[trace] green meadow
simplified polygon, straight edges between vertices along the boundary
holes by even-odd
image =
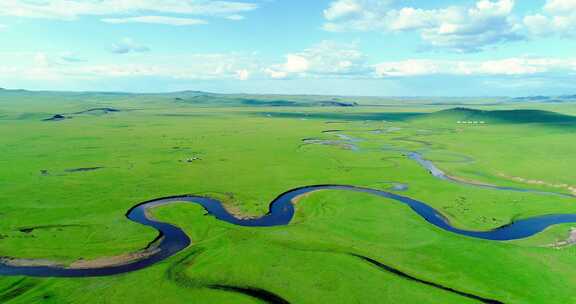
[[[240,216],[257,217],[267,213],[270,201],[287,190],[307,185],[328,184],[354,185],[389,191],[420,200],[440,211],[456,227],[469,230],[491,230],[519,219],[545,214],[576,213],[576,199],[565,194],[576,194],[576,113],[573,102],[539,103],[492,99],[433,100],[305,96],[265,96],[205,94],[198,92],[138,95],[126,94],[0,91],[0,256],[53,262],[61,265],[136,252],[144,248],[158,235],[156,230],[127,220],[124,213],[137,203],[161,197],[188,194],[208,196],[222,200],[228,208]],[[247,293],[246,289],[270,293],[289,303],[483,303],[476,299],[420,282],[425,281],[454,290],[503,303],[576,303],[576,249],[569,240],[572,224],[557,225],[527,239],[503,242],[475,239],[448,232],[431,225],[405,205],[382,197],[336,190],[314,192],[297,200],[295,217],[289,225],[265,228],[236,226],[215,219],[197,205],[179,203],[154,208],[152,217],[180,227],[191,237],[192,245],[172,257],[143,270],[111,276],[84,278],[48,278],[0,276],[0,303],[280,303]],[[490,189],[438,179],[405,154],[415,150],[451,176],[467,182],[558,193],[566,196]],[[418,280],[378,267],[380,263]],[[45,120],[61,113],[63,119]]]

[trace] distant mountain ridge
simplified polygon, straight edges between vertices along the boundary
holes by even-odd
[[[0,97],[27,96],[35,96],[50,97],[57,96],[70,99],[81,98],[85,99],[96,98],[106,99],[120,97],[130,98],[136,101],[140,98],[157,98],[171,102],[194,104],[209,106],[251,106],[274,107],[354,107],[359,106],[422,105],[464,106],[499,105],[517,103],[559,103],[576,102],[576,94],[571,95],[551,96],[540,95],[520,97],[396,97],[361,96],[306,95],[268,94],[231,94],[215,93],[196,90],[188,90],[164,93],[103,92],[91,91],[80,92],[68,91],[33,91],[29,90],[0,88]]]
[[[512,98],[512,101],[529,102],[576,102],[576,94],[571,95],[548,96],[541,95],[529,96],[518,97]]]

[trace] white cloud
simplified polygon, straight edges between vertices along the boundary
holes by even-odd
[[[309,69],[310,65],[307,58],[302,55],[292,54],[290,54],[286,56],[286,61],[282,66],[283,70],[284,70],[288,73],[301,73],[305,72]]]
[[[324,16],[327,21],[323,26],[326,31],[374,31],[391,32],[414,31],[420,33],[421,39],[429,45],[439,48],[462,52],[479,51],[489,46],[504,42],[518,40],[522,38],[519,25],[511,15],[514,5],[514,0],[478,0],[473,7],[452,6],[436,9],[422,9],[409,7],[395,8],[390,5],[391,1],[383,0],[337,0],[332,2],[329,8],[324,12]]]
[[[226,19],[236,21],[244,20],[245,18],[244,16],[237,14],[233,14],[235,15],[230,15],[225,17]]]
[[[160,24],[178,26],[184,26],[205,24],[208,23],[204,20],[192,18],[167,17],[163,16],[140,16],[138,17],[112,18],[105,18],[100,20],[106,23],[116,24],[133,23],[137,23]]]
[[[326,76],[335,76],[356,75],[364,73],[367,69],[365,56],[358,48],[356,44],[341,44],[330,41],[322,41],[322,42],[301,52],[286,55],[286,59],[284,63],[270,66],[264,71],[269,77],[278,79],[293,76],[315,76],[319,77]]]
[[[393,10],[388,13],[389,21],[388,28],[393,31],[416,30],[434,26],[436,22],[434,19],[435,12],[429,10],[417,9],[408,7],[397,10]]]
[[[236,70],[236,78],[243,81],[248,80],[250,76],[250,72],[246,69]]]
[[[269,77],[273,79],[283,79],[288,78],[288,72],[277,70],[270,68],[266,68],[265,70],[264,68],[264,73]]]
[[[128,78],[151,77],[179,80],[249,80],[253,74],[262,71],[256,54],[225,53],[221,54],[190,54],[172,55],[168,57],[157,56],[147,63],[142,63],[141,58],[131,57],[113,58],[104,62],[96,62],[96,60],[71,62],[62,59],[62,53],[48,53],[44,52],[32,53],[0,53],[0,81],[11,80],[39,80],[62,81],[93,80],[102,80],[114,78]]]
[[[286,55],[284,63],[266,66],[262,71],[267,77],[274,79],[301,78],[307,79],[314,78],[349,78],[360,79],[411,77],[422,76],[445,75],[470,76],[526,76],[550,73],[557,73],[571,74],[576,72],[576,58],[564,59],[545,58],[535,57],[517,57],[492,60],[449,60],[427,59],[411,59],[395,61],[387,61],[376,64],[368,64],[364,55],[358,49],[356,44],[340,44],[330,41],[324,41],[312,47],[299,52]]]
[[[92,81],[110,80],[115,78],[130,79],[149,77],[171,81],[206,80],[231,80],[296,79],[308,80],[317,79],[350,79],[375,80],[386,78],[414,78],[442,76],[456,76],[460,79],[503,79],[516,80],[542,78],[547,80],[557,76],[567,78],[576,76],[576,58],[521,57],[492,60],[459,60],[413,59],[381,62],[377,64],[368,64],[356,44],[338,44],[327,40],[307,49],[287,55],[284,61],[272,65],[262,61],[261,56],[255,53],[188,54],[147,56],[144,61],[141,56],[110,56],[106,59],[91,58],[89,62],[81,59],[75,54],[70,52],[62,53],[39,52],[35,53],[12,53],[0,52],[0,81],[5,82],[15,81],[19,82],[45,80],[53,83],[85,80]]]
[[[576,0],[548,0],[544,6],[541,13],[524,17],[523,22],[530,34],[537,37],[555,35],[566,37],[572,37],[576,36]]]
[[[537,35],[541,35],[546,34],[549,32],[550,20],[546,16],[539,14],[535,14],[537,15],[531,15],[524,17],[523,21],[525,25],[532,34]]]
[[[534,14],[522,16],[514,16],[515,0],[476,0],[471,6],[450,6],[433,9],[426,9],[411,7],[401,7],[402,1],[392,0],[333,0],[324,13],[325,22],[323,28],[328,31],[338,32],[359,31],[375,31],[387,33],[394,33],[411,31],[418,33],[426,49],[441,49],[459,52],[477,52],[500,44],[514,41],[553,36],[568,38],[576,37],[576,0],[545,0],[541,10]]]
[[[0,16],[10,16],[36,18],[61,19],[68,20],[74,19],[80,16],[91,15],[95,16],[112,15],[132,15],[141,12],[150,12],[176,14],[211,16],[226,16],[251,11],[257,8],[258,4],[235,1],[175,0],[57,0],[2,0],[0,3]]]
[[[378,0],[335,0],[330,4],[329,8],[324,11],[324,18],[328,21],[323,26],[324,30],[337,32],[352,31],[361,31],[382,30],[385,26],[385,20],[386,14],[389,9],[388,5],[390,1]]]
[[[557,13],[561,14],[565,12],[574,11],[576,10],[576,1],[574,0],[548,0],[545,5],[544,8],[547,12],[552,13]]]
[[[355,0],[338,0],[340,1],[335,1],[331,3],[328,9],[324,10],[324,15],[327,20],[334,20],[351,15],[357,13],[362,13],[362,6]]]

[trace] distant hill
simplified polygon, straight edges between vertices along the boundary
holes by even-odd
[[[132,102],[145,101],[157,101],[174,102],[184,104],[194,104],[206,106],[251,106],[274,107],[332,107],[381,106],[385,107],[392,106],[419,106],[423,105],[466,106],[495,105],[511,102],[509,97],[391,97],[379,96],[345,96],[323,95],[255,94],[226,94],[192,90],[162,93],[99,92],[95,91],[76,92],[64,91],[37,91],[13,89],[2,89],[0,93],[0,102],[6,98],[21,97],[50,98],[57,97],[74,101],[79,100],[83,101],[92,99],[105,100],[113,100],[117,98],[123,98]]]
[[[520,101],[547,101],[552,99],[552,97],[548,96],[526,96],[524,97],[519,97],[513,98],[513,100]]]
[[[520,109],[514,110],[482,110],[460,107],[422,115],[413,119],[423,120],[440,121],[454,123],[465,121],[467,122],[472,121],[488,123],[513,123],[517,124],[536,123],[567,126],[567,125],[576,127],[576,116],[572,116],[549,111]]]
[[[296,96],[253,95],[229,95],[225,94],[199,93],[191,94],[174,93],[173,101],[179,103],[183,103],[205,105],[245,106],[289,107],[311,107],[315,106],[330,107],[352,107],[360,105],[355,101],[340,101],[334,98],[329,100],[324,100],[314,96],[307,99]]]

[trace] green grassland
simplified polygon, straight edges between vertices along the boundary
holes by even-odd
[[[337,97],[223,95],[189,92],[169,94],[71,93],[0,91],[0,256],[50,260],[65,264],[78,260],[118,255],[140,250],[156,237],[156,230],[126,220],[124,212],[137,203],[159,197],[183,194],[200,194],[222,199],[230,209],[247,216],[265,215],[270,201],[287,189],[314,184],[346,184],[389,190],[391,182],[408,184],[408,189],[397,193],[426,202],[443,213],[456,227],[478,230],[494,229],[518,218],[557,213],[576,213],[575,198],[479,188],[438,180],[404,154],[416,150],[452,176],[475,182],[569,194],[575,184],[576,114],[571,103],[512,102],[498,99],[463,100],[392,99],[340,97],[335,101],[360,104],[351,107],[324,103]],[[559,225],[528,239],[506,242],[479,240],[453,234],[430,225],[403,204],[371,195],[332,190],[316,192],[298,201],[295,219],[288,226],[265,228],[239,227],[216,220],[196,205],[175,204],[154,209],[154,217],[182,227],[194,243],[189,248],[160,263],[139,271],[108,277],[75,279],[59,278],[0,277],[0,303],[261,303],[260,299],[217,286],[266,290],[292,303],[480,303],[472,299],[394,274],[359,257],[366,257],[424,281],[506,303],[576,303],[576,247],[551,248],[549,244],[568,238],[571,225]],[[338,145],[303,144],[305,138],[341,140],[327,129],[356,138],[357,151]],[[91,108],[112,107],[120,112],[72,114]],[[483,125],[456,124],[461,120],[485,120]],[[42,121],[60,113],[68,118],[58,121]]]

